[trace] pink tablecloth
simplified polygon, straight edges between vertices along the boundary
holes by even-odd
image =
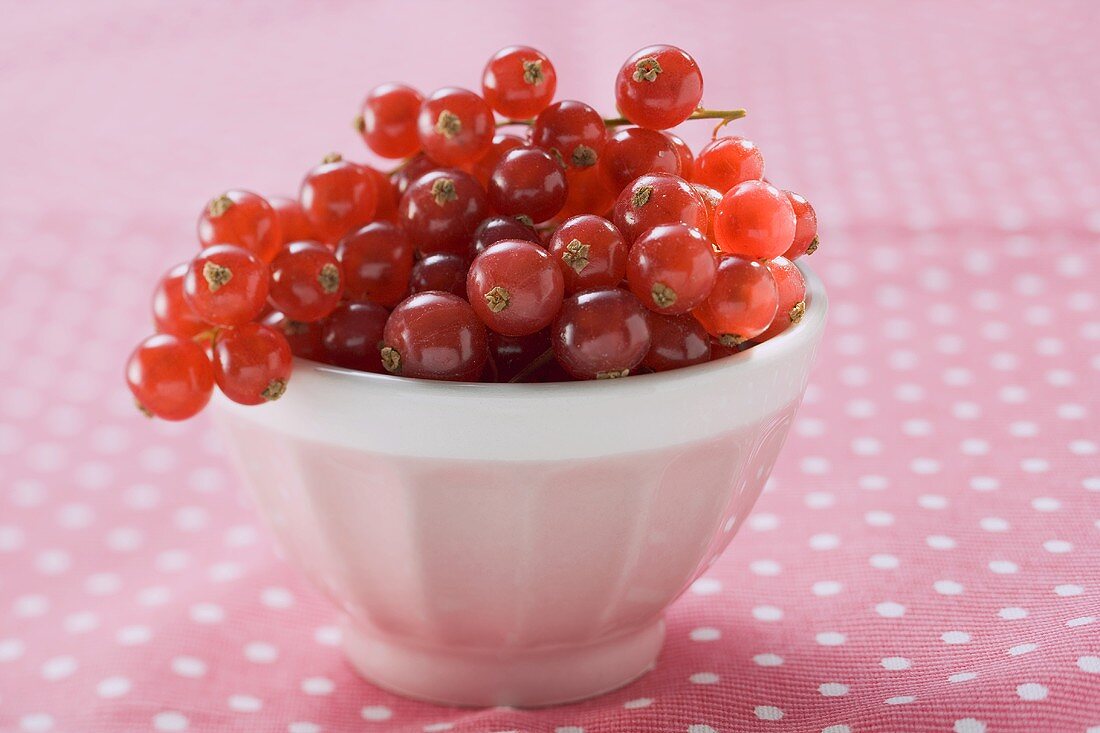
[[[327,3],[308,9],[281,2],[6,4],[1,34],[0,319],[0,731],[34,733],[454,731],[675,732],[790,731],[1099,731],[1100,716],[1100,93],[1092,2],[768,3],[656,3],[617,4]],[[340,656],[333,610],[278,558],[242,498],[208,423],[150,424],[136,416],[119,378],[125,352],[147,329],[147,292],[156,273],[193,251],[193,216],[206,197],[234,184],[269,192],[293,192],[299,172],[332,148],[363,154],[347,123],[362,92],[375,82],[402,77],[425,89],[451,82],[474,86],[484,57],[507,42],[531,42],[558,63],[561,93],[608,106],[613,71],[634,48],[657,39],[682,44],[700,58],[711,106],[746,105],[752,116],[735,125],[762,145],[772,180],[806,193],[821,213],[823,246],[813,260],[835,299],[829,334],[807,400],[769,490],[727,553],[670,612],[668,644],[652,674],[599,700],[539,712],[446,709],[404,701],[361,682]]]

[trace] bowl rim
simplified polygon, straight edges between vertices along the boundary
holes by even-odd
[[[828,307],[828,298],[822,280],[804,263],[796,260],[795,264],[806,280],[806,314],[800,321],[771,339],[739,353],[709,362],[673,370],[635,375],[623,379],[536,383],[504,383],[458,382],[408,378],[395,375],[366,372],[327,364],[298,357],[294,358],[295,370],[309,370],[314,377],[400,391],[410,396],[445,395],[482,398],[488,400],[525,398],[568,397],[589,394],[592,389],[606,390],[643,389],[647,391],[675,383],[700,379],[719,371],[734,370],[753,362],[754,366],[761,366],[760,361],[777,362],[797,351],[819,335],[824,326]]]

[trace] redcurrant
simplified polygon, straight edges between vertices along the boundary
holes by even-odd
[[[466,260],[462,257],[454,254],[439,253],[427,256],[414,265],[410,279],[410,289],[413,294],[429,291],[440,291],[466,298],[466,280],[469,267]]]
[[[551,331],[552,344],[557,361],[576,379],[602,379],[628,376],[641,362],[650,346],[650,336],[645,309],[630,292],[619,289],[602,289],[582,292],[566,298]]]
[[[493,172],[504,155],[510,151],[527,145],[527,141],[515,135],[504,133],[499,133],[494,136],[488,151],[471,167],[471,173],[482,186],[487,188]]]
[[[680,165],[680,171],[679,175],[686,180],[692,181],[694,172],[694,155],[691,149],[685,141],[676,134],[667,131],[662,134],[668,137],[672,144]]]
[[[755,338],[756,341],[764,341],[774,337],[802,319],[806,310],[806,285],[803,275],[796,265],[785,257],[776,257],[765,264],[775,280],[778,294],[778,306],[776,314],[766,331]]]
[[[550,349],[550,329],[543,329],[532,334],[517,337],[507,336],[491,331],[488,334],[490,361],[495,373],[495,382],[508,382],[527,373],[538,371],[540,358]]]
[[[701,197],[706,207],[707,213],[707,225],[706,234],[711,242],[715,242],[714,231],[715,216],[718,204],[722,201],[723,194],[717,190],[708,186],[701,184],[695,183],[691,186]]]
[[[486,214],[487,204],[485,192],[472,176],[459,170],[435,170],[425,174],[408,188],[399,205],[398,220],[411,240],[422,255],[446,252],[466,257],[471,254],[472,235]]]
[[[398,202],[412,184],[423,175],[438,168],[436,163],[421,152],[411,158],[399,167],[392,175],[392,182]]]
[[[763,177],[764,160],[757,146],[752,142],[740,137],[721,137],[710,142],[700,151],[695,161],[694,172],[694,180],[724,193],[740,183],[750,180],[758,180]]]
[[[453,86],[434,91],[421,105],[417,123],[420,142],[424,152],[437,163],[444,166],[456,166],[476,161],[490,146],[495,130],[495,123],[491,109],[484,99],[470,91]]]
[[[556,72],[550,60],[538,50],[524,46],[509,46],[499,51],[489,60],[483,72],[482,87],[484,98],[494,110],[505,117],[523,119],[534,117],[550,103],[556,90]]]
[[[524,215],[536,223],[547,221],[557,214],[565,204],[567,193],[565,170],[551,155],[537,148],[527,147],[513,150],[505,154],[496,167],[489,181],[488,200],[491,207],[499,213],[509,215]]]
[[[590,214],[605,216],[609,214],[618,192],[613,190],[609,182],[602,174],[598,166],[583,169],[568,169],[566,174],[567,180],[567,200],[557,218],[563,220],[577,215]]]
[[[619,231],[610,221],[594,215],[579,215],[566,220],[553,233],[548,248],[550,255],[558,264],[564,277],[565,293],[572,294],[589,289],[615,287],[624,279],[627,269],[628,247]]]
[[[218,245],[205,249],[190,262],[183,284],[184,297],[196,315],[204,321],[219,326],[238,326],[253,320],[264,310],[269,288],[269,267],[247,250],[233,245]]]
[[[374,168],[367,166],[362,166],[373,180],[377,194],[377,200],[373,220],[378,221],[395,221],[396,219],[399,196],[394,183],[390,177]]]
[[[374,222],[342,238],[337,247],[336,255],[342,265],[344,277],[344,291],[347,297],[355,301],[371,301],[391,309],[404,298],[408,292],[414,257],[413,246],[403,230],[392,222]]]
[[[714,229],[717,244],[723,252],[755,259],[769,259],[784,254],[792,245],[796,228],[796,218],[790,201],[782,191],[763,181],[751,180],[739,184],[726,193],[716,209]]]
[[[639,126],[659,130],[673,127],[684,121],[696,110],[702,97],[703,79],[697,63],[691,56],[677,47],[665,45],[655,45],[641,49],[627,59],[617,75],[615,89],[617,107],[624,117]]]
[[[277,219],[280,236],[280,247],[290,242],[312,240],[316,239],[316,235],[298,200],[292,198],[279,196],[266,199],[274,211]]]
[[[270,262],[282,244],[276,213],[268,202],[256,194],[241,190],[230,190],[208,202],[201,213],[198,223],[198,237],[203,247],[224,244],[236,245],[248,250],[265,262]]]
[[[323,325],[328,321],[312,323],[291,320],[284,314],[278,311],[273,310],[262,317],[261,323],[279,331],[284,335],[294,355],[301,358],[318,361],[323,359],[322,332]]]
[[[636,178],[647,173],[663,172],[680,175],[680,162],[672,142],[667,136],[657,131],[636,127],[628,127],[618,131],[608,141],[604,148],[600,166],[603,174],[616,194]]]
[[[355,119],[355,126],[370,149],[383,158],[403,158],[411,156],[419,151],[420,145],[417,128],[417,121],[423,97],[418,91],[404,84],[386,83],[372,88],[362,104],[360,116]]]
[[[232,401],[247,405],[255,405],[279,399],[284,392],[292,370],[292,352],[287,340],[281,331],[259,323],[251,323],[220,332],[215,340],[213,349],[214,377],[221,391]]]
[[[607,138],[607,130],[601,115],[589,105],[574,100],[564,100],[551,105],[540,112],[531,129],[531,143],[552,153],[556,151],[561,156],[563,164],[570,169],[582,169],[591,167],[598,162]]]
[[[468,302],[454,295],[436,291],[413,294],[391,313],[384,330],[384,345],[380,353],[383,366],[389,373],[415,378],[457,381],[477,381],[488,357],[486,330]]]
[[[126,380],[139,408],[146,414],[168,420],[184,420],[197,414],[209,402],[214,382],[214,371],[205,350],[192,340],[169,334],[158,334],[146,339],[131,353],[126,368]]]
[[[287,244],[271,264],[271,277],[268,299],[273,307],[294,321],[314,322],[322,319],[332,312],[339,303],[344,291],[344,286],[341,268],[336,256],[330,248],[315,242],[301,241]]]
[[[541,246],[522,240],[505,240],[489,247],[472,262],[467,278],[467,294],[469,302],[480,319],[492,330],[507,336],[523,336],[539,331],[551,323],[561,306],[564,290],[564,281],[560,269]]]
[[[321,338],[322,347],[320,361],[337,366],[375,373],[384,373],[380,352],[383,346],[383,333],[389,314],[387,308],[372,302],[346,302],[336,309],[324,323]]]
[[[206,323],[196,315],[184,296],[184,283],[189,263],[182,263],[172,268],[162,276],[155,290],[152,305],[153,317],[157,332],[170,334],[185,338],[191,338],[209,329],[210,325]]]
[[[371,221],[377,208],[378,194],[373,177],[365,168],[345,160],[338,154],[329,154],[321,165],[315,167],[307,173],[301,185],[299,197],[300,203],[316,234],[323,242],[333,244],[347,233]]]
[[[681,223],[703,232],[707,229],[708,218],[705,201],[685,180],[672,174],[655,173],[639,176],[623,189],[614,206],[613,221],[628,242],[632,242],[649,229],[662,224]]]
[[[778,292],[775,281],[767,267],[755,260],[744,259],[736,256],[721,257],[714,287],[706,300],[692,312],[710,334],[728,346],[738,345],[763,333],[772,322],[778,307]]]
[[[813,254],[818,248],[817,227],[817,219],[816,212],[807,200],[799,194],[789,191],[785,191],[794,211],[796,218],[796,224],[794,242],[784,255],[788,259],[794,259],[803,255]]]
[[[648,311],[647,320],[651,336],[651,345],[641,365],[655,372],[668,371],[709,361],[711,357],[711,338],[698,320],[688,315],[667,316]]]
[[[680,223],[659,225],[647,231],[634,242],[629,254],[627,278],[630,289],[648,309],[668,315],[685,313],[699,305],[707,298],[715,284],[717,264],[715,252],[708,240],[697,230]]]
[[[505,240],[522,240],[541,245],[541,239],[537,230],[532,226],[516,217],[508,216],[495,216],[484,219],[473,234],[473,251],[478,254],[497,242]]]

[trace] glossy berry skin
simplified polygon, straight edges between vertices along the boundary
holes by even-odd
[[[639,176],[621,191],[613,210],[613,221],[628,242],[632,242],[649,229],[662,224],[681,223],[703,232],[707,230],[708,218],[706,205],[701,196],[683,178],[670,174],[657,173]]]
[[[624,279],[627,270],[628,246],[619,230],[610,221],[594,215],[580,215],[566,220],[555,230],[548,244],[548,250],[551,257],[558,265],[564,278],[565,293],[572,295],[583,290],[615,287]]]
[[[420,150],[417,121],[423,99],[422,95],[412,87],[397,83],[386,83],[375,87],[368,93],[362,104],[360,114],[354,124],[368,147],[379,156],[393,159],[410,157]]]
[[[310,323],[321,320],[334,310],[344,293],[344,280],[339,262],[331,249],[319,243],[310,241],[291,242],[283,248],[270,267],[271,275],[268,299],[272,306],[292,320]]]
[[[801,271],[786,257],[777,257],[767,262],[766,266],[774,278],[778,294],[778,305],[776,314],[768,328],[753,340],[758,342],[765,341],[783,332],[794,323],[800,322],[806,311],[806,283]]]
[[[774,319],[778,306],[778,292],[775,281],[767,267],[758,261],[732,256],[721,257],[714,287],[706,300],[692,312],[708,332],[727,346],[738,345],[763,333]]]
[[[414,265],[410,278],[410,289],[413,294],[429,291],[440,291],[466,298],[466,280],[469,267],[466,258],[453,254],[439,253],[425,257]]]
[[[391,180],[397,195],[398,202],[411,185],[419,178],[430,171],[436,170],[440,167],[423,153],[419,153],[402,165],[392,176]]]
[[[140,409],[147,414],[171,421],[184,420],[200,412],[210,399],[214,383],[214,370],[204,349],[192,340],[169,334],[158,334],[144,340],[130,355],[126,368],[127,383]]]
[[[299,201],[318,238],[325,243],[334,243],[347,233],[362,226],[372,220],[376,210],[378,198],[375,181],[369,171],[363,167],[345,160],[334,154],[308,172],[302,182],[299,194]]]
[[[696,229],[677,223],[659,225],[649,230],[635,241],[629,253],[627,279],[630,289],[649,310],[667,315],[684,314],[699,305],[707,298],[715,284],[717,266],[716,257],[710,242]]]
[[[370,301],[389,308],[396,306],[408,293],[410,277],[414,262],[414,249],[412,243],[401,228],[390,222],[373,222],[344,237],[336,247],[336,256],[342,266],[345,296],[354,301]]]
[[[694,155],[691,149],[685,141],[676,134],[667,131],[663,133],[671,142],[680,164],[680,171],[679,175],[686,180],[692,181],[694,172]]]
[[[699,322],[689,315],[667,316],[648,311],[647,320],[651,335],[651,345],[641,365],[655,372],[667,371],[710,361],[712,352],[710,336]]]
[[[551,62],[541,51],[525,46],[509,46],[495,53],[485,67],[482,78],[483,96],[493,110],[507,118],[524,119],[533,117],[543,110],[552,100],[556,89],[556,72]]]
[[[282,242],[276,213],[268,201],[256,194],[242,190],[230,190],[208,202],[201,213],[198,222],[198,238],[203,247],[225,244],[236,245],[248,250],[265,262],[269,262],[277,254]]]
[[[567,186],[564,168],[548,153],[538,148],[526,147],[513,150],[505,154],[494,170],[488,185],[488,200],[492,209],[503,215],[526,215],[535,223],[547,221],[557,214],[565,204],[567,196]]]
[[[153,319],[157,332],[175,335],[184,338],[191,338],[209,329],[211,326],[198,317],[186,300],[184,294],[184,283],[189,263],[182,263],[175,266],[162,276],[155,289],[152,304]]]
[[[261,323],[281,332],[286,339],[294,356],[319,362],[323,358],[322,339],[322,329],[327,320],[321,322],[309,323],[291,320],[284,314],[278,311],[272,310],[261,318]]]
[[[477,381],[488,358],[486,329],[468,302],[454,295],[436,291],[413,294],[391,313],[384,330],[384,345],[381,355],[384,368],[391,374],[414,378],[454,381]]]
[[[699,153],[695,161],[693,177],[695,182],[709,186],[723,193],[745,181],[762,179],[764,172],[764,161],[761,153],[754,143],[743,138],[731,136],[719,138],[708,143]]]
[[[289,344],[281,331],[259,323],[249,323],[237,328],[222,331],[215,340],[213,350],[214,377],[221,391],[232,401],[246,405],[256,405],[276,400],[283,395],[292,371],[292,352]]]
[[[724,195],[715,212],[714,234],[716,242],[723,252],[755,259],[768,259],[782,255],[792,246],[796,228],[796,218],[790,201],[784,193],[775,187],[762,181],[751,180],[737,185]]]
[[[286,197],[279,196],[275,197],[268,197],[268,201],[275,213],[280,234],[280,247],[290,242],[298,241],[315,240],[317,236],[297,199]]]
[[[567,169],[567,201],[556,218],[563,221],[571,217],[586,214],[605,216],[609,214],[618,192],[613,190],[609,182],[602,174],[598,166],[583,169]]]
[[[488,207],[485,192],[473,177],[461,171],[449,169],[431,171],[417,179],[405,193],[399,205],[398,220],[415,247],[423,255],[445,252],[467,257],[471,255],[472,235],[486,215]]]
[[[487,187],[491,176],[497,165],[507,152],[527,145],[526,139],[507,133],[496,133],[488,150],[471,168],[471,173],[483,187]]]
[[[601,379],[628,376],[641,362],[650,346],[650,335],[645,309],[630,292],[619,289],[602,289],[582,292],[566,298],[551,331],[552,344],[557,361],[576,379]]]
[[[421,105],[417,123],[419,138],[424,153],[441,166],[457,166],[474,162],[489,149],[495,130],[495,122],[491,109],[484,99],[470,91],[455,87],[447,87],[434,91]]]
[[[794,240],[791,246],[783,255],[788,259],[794,259],[803,255],[812,254],[817,248],[817,215],[811,204],[802,195],[789,191],[784,191],[791,204],[796,217],[796,226]]]
[[[714,226],[717,207],[722,200],[723,194],[717,190],[703,184],[693,183],[692,188],[699,194],[705,205],[708,219],[707,224],[706,233],[710,241],[714,243]]]
[[[588,105],[574,100],[564,100],[551,105],[539,113],[531,129],[530,143],[552,153],[556,150],[561,155],[563,164],[570,170],[590,168],[598,163],[607,139],[607,130],[601,114]]]
[[[473,234],[473,251],[478,255],[493,244],[505,240],[522,240],[540,244],[542,240],[537,230],[533,227],[513,216],[495,216],[484,219]]]
[[[524,336],[545,328],[552,322],[561,306],[564,293],[564,280],[560,269],[542,246],[521,240],[505,240],[489,247],[472,262],[467,278],[467,297],[478,317],[492,330],[505,336]]]
[[[269,267],[246,249],[230,245],[217,245],[205,249],[190,262],[183,283],[184,297],[196,315],[204,321],[217,326],[239,326],[255,319],[263,310],[267,299],[269,286]]]
[[[508,382],[522,373],[550,348],[550,329],[543,329],[535,333],[517,337],[506,336],[490,331],[488,337],[490,360],[496,382]],[[532,373],[540,371],[536,369]]]
[[[620,130],[611,136],[604,148],[600,163],[601,171],[614,191],[619,192],[636,178],[647,173],[666,173],[680,175],[680,162],[672,142],[667,136],[657,131],[636,127],[629,127]]]
[[[617,75],[615,85],[616,104],[621,114],[633,123],[642,127],[658,130],[671,128],[686,120],[697,108],[702,97],[703,81],[701,71],[693,58],[677,46],[655,45],[641,49],[628,58]]]
[[[324,323],[321,335],[321,361],[332,365],[374,373],[384,373],[380,352],[382,345],[384,328],[390,312],[382,306],[372,302],[346,302],[335,310]]]
[[[378,170],[368,166],[362,166],[368,173],[374,182],[377,195],[377,201],[373,221],[395,221],[396,219],[399,196],[396,187],[390,177]]]

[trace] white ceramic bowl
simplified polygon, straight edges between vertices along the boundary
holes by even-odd
[[[686,369],[611,381],[520,385],[462,384],[413,380],[356,372],[299,360],[289,389],[281,401],[260,409],[219,401],[218,414],[243,475],[285,550],[345,613],[345,653],[363,675],[380,686],[412,697],[459,705],[541,706],[580,699],[620,687],[649,669],[663,640],[662,613],[723,551],[749,512],[767,479],[801,399],[825,322],[827,301],[819,280],[807,270],[808,310],[802,321],[778,337],[738,355]]]

